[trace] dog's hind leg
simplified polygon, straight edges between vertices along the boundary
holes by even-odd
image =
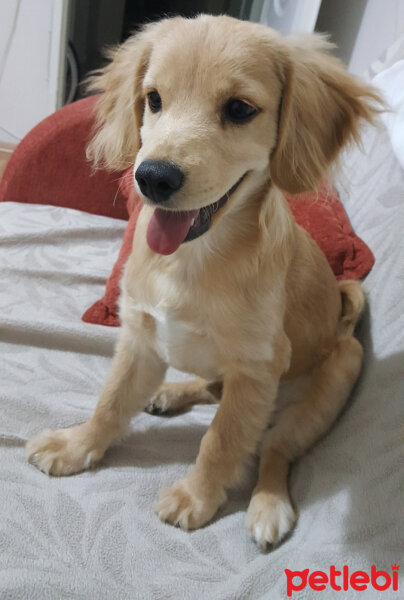
[[[209,404],[219,402],[222,391],[222,382],[213,382],[209,383],[205,379],[197,378],[191,381],[164,383],[157,392],[151,399],[145,410],[151,414],[156,414],[156,415],[172,413],[183,410],[195,404]]]
[[[362,347],[354,337],[339,341],[330,356],[319,366],[314,369],[308,383],[292,403],[283,408],[275,417],[274,424],[265,434],[262,441],[258,482],[254,490],[247,514],[247,522],[251,535],[263,550],[268,544],[276,544],[293,528],[296,517],[289,495],[287,481],[290,464],[312,446],[330,427],[342,409],[359,374],[362,361]]]

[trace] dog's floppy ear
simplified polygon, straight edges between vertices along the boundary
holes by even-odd
[[[142,82],[147,66],[152,46],[156,23],[147,26],[141,31],[116,48],[107,51],[106,55],[110,60],[109,64],[104,68],[94,72],[88,79],[87,88],[90,92],[102,92],[95,106],[96,113],[95,132],[87,148],[87,158],[93,162],[94,167],[110,170],[123,170],[133,164],[140,146],[140,130],[143,113],[143,101],[141,95]]]
[[[382,110],[382,102],[375,89],[348,73],[340,61],[328,53],[333,47],[322,35],[314,34],[287,38],[282,68],[283,90],[280,104],[277,143],[272,154],[270,163],[271,177],[276,186],[289,193],[298,193],[315,189],[329,166],[333,162],[344,145],[351,140],[359,141],[360,119],[372,122],[376,114]]]

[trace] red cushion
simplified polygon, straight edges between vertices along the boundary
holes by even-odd
[[[86,160],[85,151],[94,123],[94,105],[97,97],[93,96],[67,105],[42,121],[27,134],[14,151],[8,163],[0,183],[0,201],[10,201],[28,203],[48,204],[82,210],[90,213],[124,219],[128,218],[125,195],[119,191],[118,184],[121,172],[110,173],[100,170],[92,172],[90,163]]]
[[[374,255],[364,241],[355,234],[336,190],[321,186],[318,191],[293,196],[285,195],[297,223],[307,231],[324,253],[337,280],[348,279],[356,280],[362,279],[369,273],[375,262]]]
[[[310,193],[286,197],[297,223],[307,230],[325,254],[332,269],[337,279],[361,279],[368,274],[374,263],[374,257],[367,245],[355,234],[336,192],[323,186],[315,193]],[[104,296],[88,309],[83,316],[83,320],[87,322],[104,325],[119,326],[118,303],[120,292],[119,285],[123,267],[131,251],[134,232],[137,220],[142,204],[133,187],[132,169],[128,169],[124,175],[120,186],[122,191],[128,195],[128,210],[131,215],[124,234],[123,243],[117,260],[107,282]]]

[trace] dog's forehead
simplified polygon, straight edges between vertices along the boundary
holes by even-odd
[[[270,36],[259,26],[224,17],[206,17],[197,19],[182,19],[166,30],[164,35],[154,43],[145,79],[145,85],[158,86],[166,82],[171,86],[178,86],[207,91],[231,88],[242,82],[246,87],[249,81],[263,82],[275,68],[276,49],[270,40]]]

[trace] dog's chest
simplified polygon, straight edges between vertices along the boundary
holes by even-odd
[[[214,380],[218,378],[217,350],[213,341],[209,339],[207,335],[200,331],[193,325],[184,321],[180,320],[173,315],[170,310],[154,310],[153,313],[156,323],[156,330],[157,340],[160,352],[166,362],[177,369],[183,371],[195,374],[208,380]]]

